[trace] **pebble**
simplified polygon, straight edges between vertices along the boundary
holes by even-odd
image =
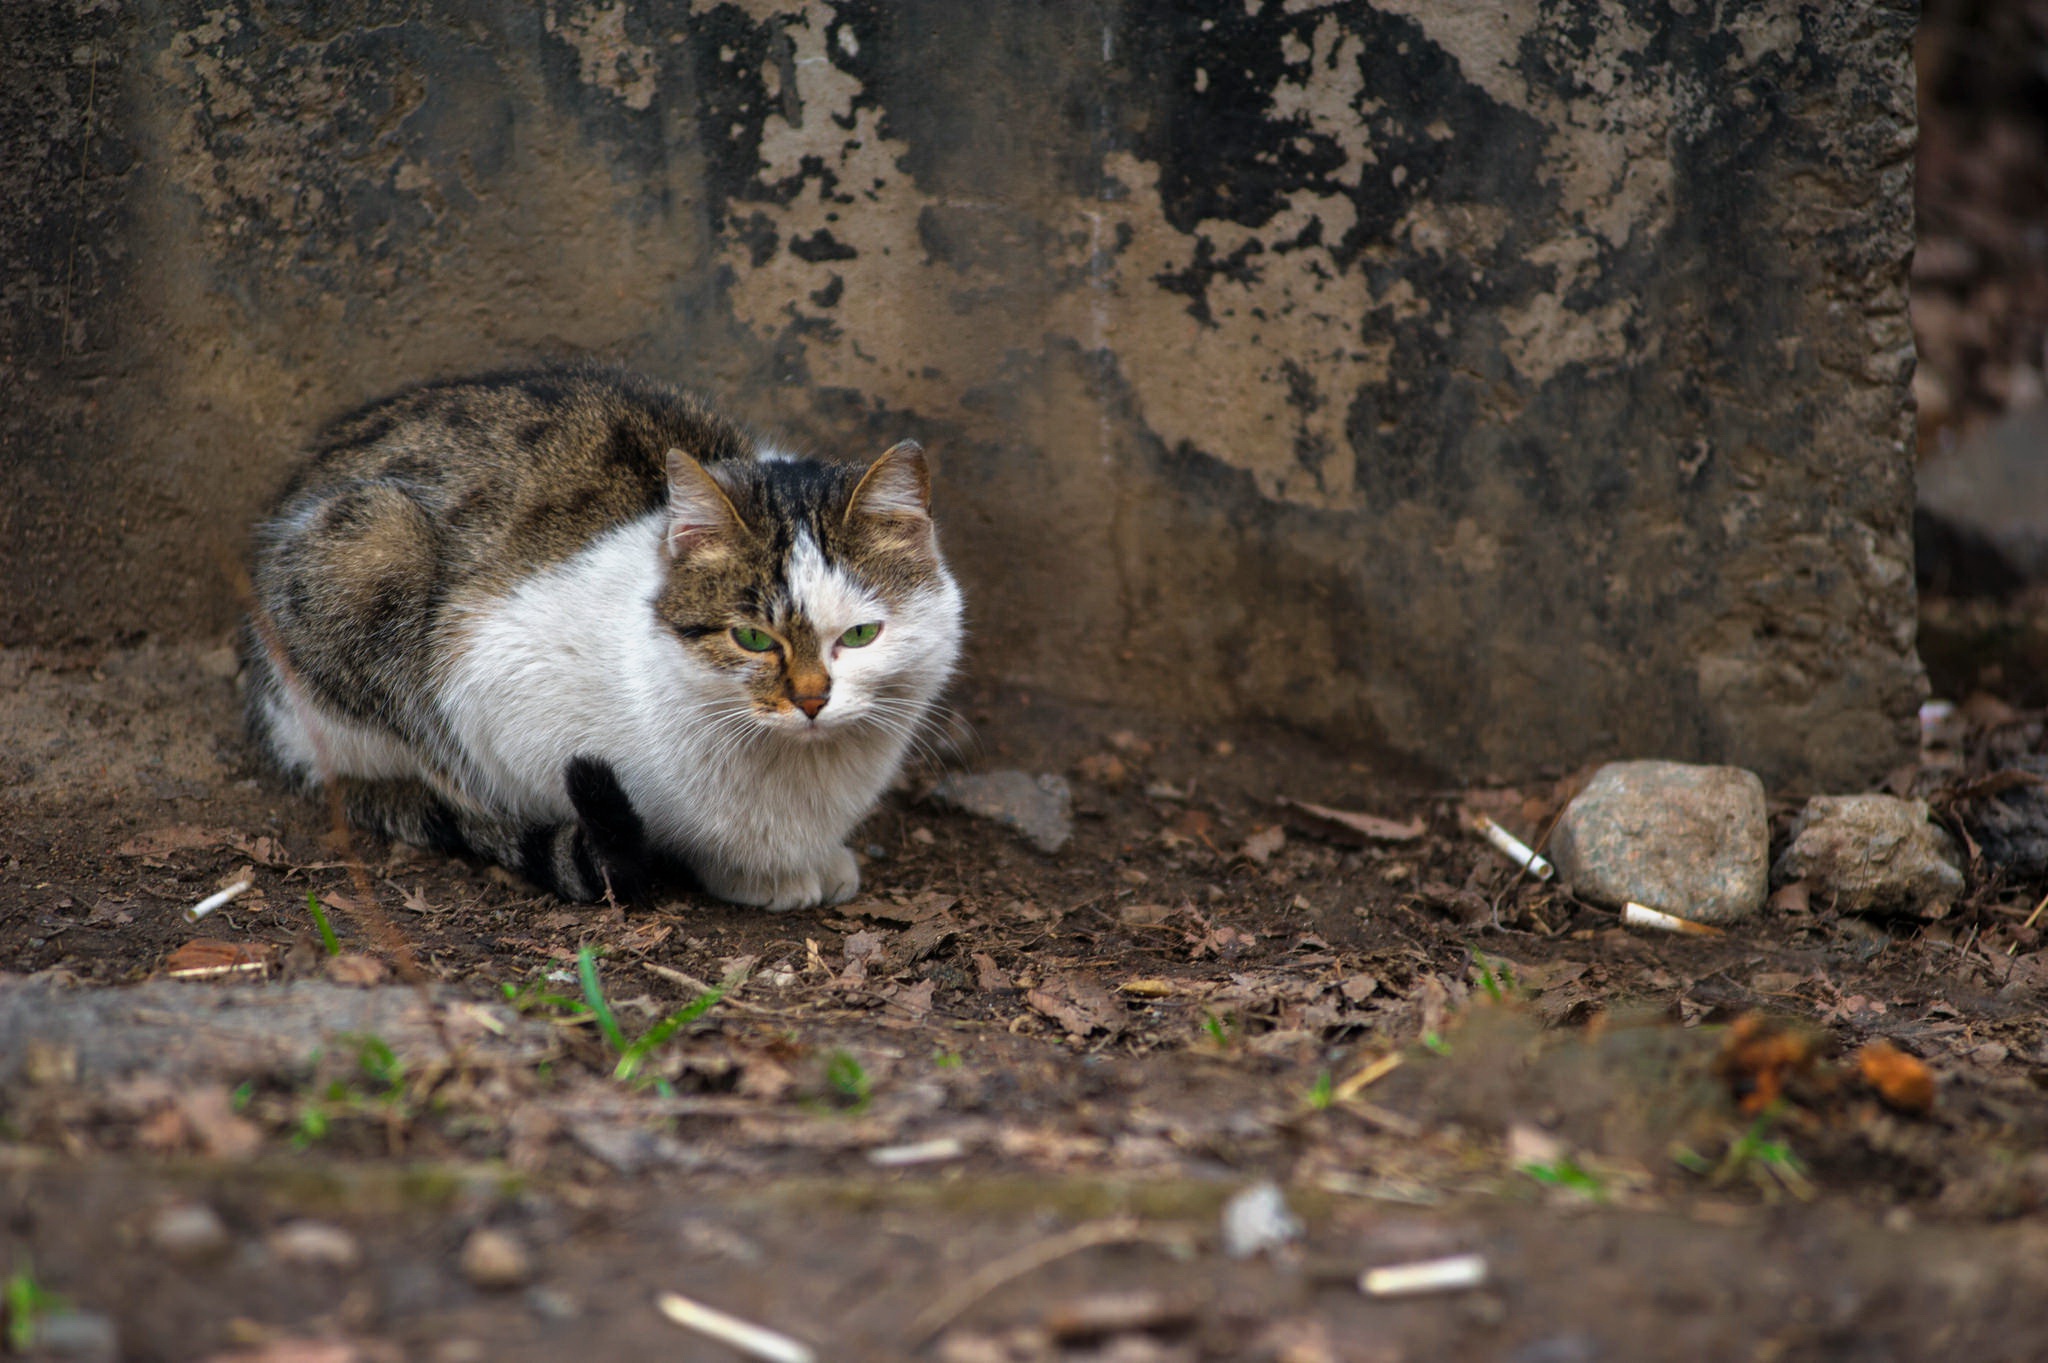
[[[1283,1191],[1272,1181],[1260,1181],[1234,1195],[1225,1205],[1222,1216],[1222,1241],[1226,1256],[1235,1259],[1247,1258],[1298,1239],[1303,1233],[1303,1226],[1288,1207]]]
[[[1758,776],[1741,768],[1635,760],[1604,765],[1566,809],[1552,837],[1548,854],[1578,895],[1616,908],[1631,901],[1697,922],[1724,923],[1754,916],[1763,906],[1768,888],[1769,829],[1763,786]]]
[[[1818,797],[1809,800],[1794,827],[1794,837],[1774,871],[1780,881],[1807,880],[1810,903],[1851,913],[1940,918],[1964,890],[1964,880],[1949,833],[1931,822],[1927,802],[1872,794]]]
[[[271,1252],[285,1262],[302,1266],[341,1270],[353,1269],[360,1262],[361,1252],[356,1238],[338,1226],[318,1221],[303,1220],[288,1223],[275,1231],[266,1239]]]
[[[228,1231],[215,1210],[203,1203],[181,1203],[162,1208],[150,1219],[146,1234],[152,1246],[170,1258],[187,1261],[203,1259],[225,1252],[231,1242]]]
[[[36,1321],[32,1357],[69,1360],[77,1363],[117,1363],[121,1356],[116,1323],[109,1317],[93,1311],[72,1311],[43,1317]]]
[[[1023,835],[1036,849],[1049,854],[1063,849],[1072,834],[1072,795],[1066,779],[1056,774],[1033,775],[1016,769],[983,773],[958,773],[947,776],[932,789],[931,798],[942,805],[1004,825]]]
[[[507,1290],[525,1285],[534,1276],[531,1256],[522,1242],[510,1233],[486,1227],[473,1231],[461,1248],[459,1263],[464,1276],[475,1286],[488,1290]]]

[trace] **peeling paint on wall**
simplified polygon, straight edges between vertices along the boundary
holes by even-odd
[[[19,448],[12,505],[46,508],[13,617],[21,634],[224,627],[236,605],[217,573],[299,436],[332,411],[419,376],[593,354],[686,380],[746,417],[850,457],[915,434],[938,453],[949,545],[976,603],[980,675],[1195,715],[1266,714],[1455,771],[1514,771],[1620,753],[1748,760],[1774,779],[1870,774],[1909,749],[1919,676],[1912,649],[1903,259],[1910,244],[1910,6],[1631,5],[1612,0],[1266,0],[1199,8],[1158,0],[1049,6],[1026,0],[334,0],[285,15],[258,0],[138,0],[119,15],[84,2],[30,27],[5,61],[46,64],[35,114],[10,118],[8,270],[16,339],[0,374],[37,374],[0,429]],[[107,532],[66,507],[146,504],[97,579],[51,573]]]

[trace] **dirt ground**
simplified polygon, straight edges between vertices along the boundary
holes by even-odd
[[[1279,731],[1171,729],[998,693],[962,697],[976,765],[1065,774],[1075,790],[1075,835],[1056,855],[923,799],[924,770],[863,826],[864,893],[843,908],[772,916],[684,896],[648,909],[564,906],[485,868],[336,838],[325,811],[261,776],[240,736],[227,650],[150,645],[66,654],[0,653],[0,1105],[0,1246],[15,1320],[61,1315],[23,1303],[27,1283],[117,1334],[122,1359],[312,1360],[735,1357],[664,1319],[656,1297],[677,1291],[810,1343],[827,1359],[1789,1359],[2048,1356],[2048,1166],[2042,884],[1977,863],[1968,900],[1936,923],[1871,922],[1780,899],[1762,920],[1717,938],[1645,934],[1524,877],[1465,828],[1474,810],[1539,839],[1573,775],[1523,789],[1431,790],[1364,770],[1317,743]],[[1989,767],[2042,746],[2043,718],[1980,701],[1900,787],[1929,790],[1960,827]],[[1302,1233],[1243,1259],[1230,1256],[1224,1206],[1263,1179],[1278,1183]],[[1480,1286],[1407,1299],[1366,1296],[1361,1271],[1467,1252],[1484,1258]],[[1931,1111],[1884,1083],[1860,1048],[1881,1039],[1925,1063],[1937,1081]],[[729,992],[617,1071],[634,1040],[721,981]],[[1362,837],[1278,803],[1281,796],[1377,817]],[[241,878],[254,888],[195,926],[182,910]],[[336,935],[330,952],[306,903],[312,892]]]

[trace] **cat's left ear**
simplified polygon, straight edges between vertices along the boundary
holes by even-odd
[[[666,457],[669,490],[668,523],[665,540],[670,557],[678,559],[701,548],[731,540],[745,525],[723,488],[703,465],[679,449],[671,449]]]
[[[849,501],[846,517],[849,522],[857,515],[928,520],[931,493],[929,468],[922,448],[915,441],[905,440],[895,445],[874,461],[860,480]]]

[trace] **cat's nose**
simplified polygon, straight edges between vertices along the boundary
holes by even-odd
[[[828,696],[823,694],[804,696],[792,696],[792,702],[805,713],[806,717],[814,720],[827,703]]]

